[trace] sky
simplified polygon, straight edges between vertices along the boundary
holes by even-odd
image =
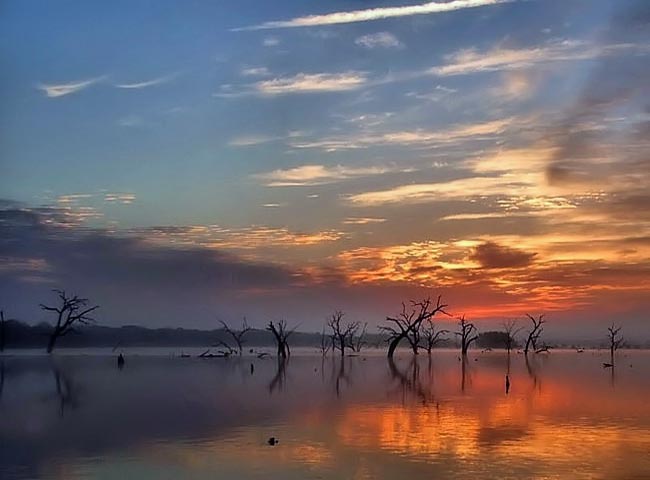
[[[243,315],[256,327],[281,317],[304,330],[320,330],[327,315],[337,308],[373,327],[400,310],[402,301],[441,295],[453,317],[462,314],[484,327],[544,312],[553,331],[598,337],[607,323],[618,322],[632,335],[648,335],[650,295],[650,4],[642,0],[461,0],[419,3],[415,0],[358,1],[242,0],[238,2],[141,0],[43,2],[7,0],[0,7],[0,306],[11,316],[33,324],[50,319],[37,305],[55,300],[51,289],[62,288],[100,304],[97,319],[102,325],[217,327],[217,319],[238,322]]]

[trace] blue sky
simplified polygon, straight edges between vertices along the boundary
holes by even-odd
[[[599,305],[601,293],[624,284],[619,294],[631,296],[629,315],[639,325],[648,285],[632,290],[626,282],[647,274],[649,247],[642,239],[650,233],[650,221],[641,215],[612,227],[612,214],[621,204],[644,205],[648,178],[640,153],[646,144],[647,107],[648,6],[639,1],[459,0],[454,2],[374,1],[242,1],[236,3],[200,1],[124,1],[4,2],[0,14],[0,103],[1,193],[6,211],[35,211],[60,229],[80,243],[92,235],[136,242],[139,256],[145,247],[232,256],[232,261],[290,270],[315,297],[287,308],[298,318],[312,307],[320,315],[329,309],[346,307],[356,314],[382,318],[366,301],[379,295],[394,303],[402,295],[418,295],[424,290],[447,289],[460,308],[487,319],[524,314],[523,293],[532,289],[535,309],[558,311],[558,316],[588,318]],[[68,264],[56,269],[47,244],[36,251],[12,251],[13,226],[5,219],[4,279],[21,300],[1,299],[30,316],[27,298],[77,276]],[[289,281],[283,293],[260,293],[226,313],[239,316],[248,307],[291,317],[292,313],[277,308],[278,298],[297,296]],[[564,285],[564,278],[588,277],[593,269],[608,276]],[[458,293],[463,284],[480,292],[473,303]],[[179,312],[157,315],[154,323],[173,324]],[[568,269],[564,277],[522,278],[532,271],[543,275]],[[105,321],[113,322],[117,299],[109,298]],[[216,292],[204,310],[222,308]],[[108,296],[103,279],[97,281],[96,295]],[[595,239],[597,245],[584,254],[585,239]],[[339,290],[360,292],[339,300]],[[42,261],[40,274],[34,274],[34,261]]]

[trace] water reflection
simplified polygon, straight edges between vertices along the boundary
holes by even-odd
[[[63,479],[90,478],[432,478],[644,478],[650,470],[650,413],[645,402],[649,395],[650,353],[634,352],[634,368],[617,369],[615,390],[610,387],[610,374],[603,372],[598,353],[573,354],[554,352],[546,357],[515,355],[509,360],[500,353],[475,354],[465,363],[455,353],[440,351],[428,359],[405,354],[391,362],[380,355],[340,359],[296,355],[280,363],[275,358],[185,359],[129,355],[127,369],[115,369],[115,357],[82,356],[56,359],[10,357],[1,362],[0,471],[2,478],[40,478]],[[504,389],[505,374],[512,380],[509,394]],[[267,445],[271,436],[281,439],[277,446]]]

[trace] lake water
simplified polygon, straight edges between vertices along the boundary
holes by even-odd
[[[650,351],[620,351],[615,371],[603,369],[602,362],[609,360],[606,352],[556,352],[536,356],[527,363],[522,355],[512,354],[510,365],[502,352],[473,352],[464,365],[453,351],[436,351],[431,359],[422,354],[416,361],[402,351],[392,364],[376,352],[344,359],[301,354],[293,356],[283,367],[273,358],[210,359],[174,358],[158,351],[158,355],[127,355],[125,369],[117,370],[115,356],[70,354],[51,358],[26,354],[6,356],[1,361],[0,434],[0,478],[92,479],[447,479],[650,479]],[[506,395],[504,381],[509,368],[511,389]],[[280,440],[274,447],[267,443],[271,436]]]

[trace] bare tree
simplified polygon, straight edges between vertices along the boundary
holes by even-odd
[[[230,353],[236,353],[241,356],[243,352],[244,338],[247,333],[251,331],[251,327],[248,326],[246,318],[244,316],[241,329],[237,330],[231,329],[227,323],[221,320],[219,320],[225,332],[228,333],[233,340],[237,348],[234,348],[226,342],[222,340],[218,340],[218,344],[223,346],[227,348]]]
[[[423,348],[425,348],[428,355],[431,355],[433,349],[439,342],[443,340],[442,336],[444,336],[450,332],[447,330],[436,330],[434,322],[429,319],[422,328]]]
[[[288,342],[288,338],[295,332],[295,328],[289,330],[285,320],[279,320],[276,325],[272,320],[268,323],[267,330],[273,334],[277,345],[277,352],[278,358],[287,358],[290,354],[290,350]]]
[[[323,357],[325,357],[332,346],[332,340],[330,336],[326,335],[325,331],[325,327],[323,327],[320,338],[320,348],[322,356]]]
[[[461,352],[463,357],[465,357],[469,348],[471,344],[478,339],[477,329],[473,323],[467,322],[464,315],[459,318],[459,326],[460,330],[454,333],[459,336],[461,341]]]
[[[621,326],[617,326],[614,324],[607,328],[608,332],[608,337],[610,345],[610,362],[613,367],[614,363],[614,359],[615,351],[619,349],[623,344],[624,340],[621,334],[620,335]]]
[[[93,323],[94,319],[89,316],[90,313],[98,309],[99,305],[89,306],[88,299],[75,296],[68,296],[64,290],[53,290],[57,293],[60,302],[60,306],[48,306],[40,303],[41,309],[57,313],[57,319],[47,345],[47,352],[51,354],[58,338],[66,335],[72,332],[77,332],[75,326],[79,324],[87,325]]]
[[[4,311],[0,310],[0,352],[3,352],[5,347],[6,338],[5,323]]]
[[[342,357],[345,355],[345,349],[350,346],[350,340],[355,334],[359,327],[359,322],[349,322],[343,326],[342,321],[345,312],[339,311],[335,311],[327,321],[327,324],[332,331],[332,349],[339,349]]]
[[[517,327],[517,323],[516,320],[510,320],[503,323],[504,332],[506,335],[504,341],[504,345],[509,355],[516,342],[515,338],[517,334],[521,331],[521,327]]]
[[[540,315],[536,318],[529,314],[526,314],[531,321],[533,327],[528,333],[527,339],[525,344],[524,353],[526,356],[532,347],[533,351],[538,351],[537,343],[543,331],[543,325],[545,322],[544,315]]]
[[[350,346],[354,352],[359,353],[366,344],[365,339],[367,327],[367,322],[365,322],[362,327],[360,331],[357,329],[353,334],[350,339]],[[357,335],[357,330],[359,333]]]
[[[441,296],[438,296],[435,306],[429,297],[420,302],[410,301],[411,308],[407,309],[406,305],[402,301],[402,312],[396,317],[386,317],[386,321],[392,325],[382,326],[378,328],[389,335],[389,347],[387,357],[392,358],[397,347],[402,340],[406,339],[409,343],[414,354],[418,354],[418,348],[420,340],[420,330],[422,323],[426,320],[432,319],[437,312],[444,312],[444,308],[448,306],[441,303]]]

